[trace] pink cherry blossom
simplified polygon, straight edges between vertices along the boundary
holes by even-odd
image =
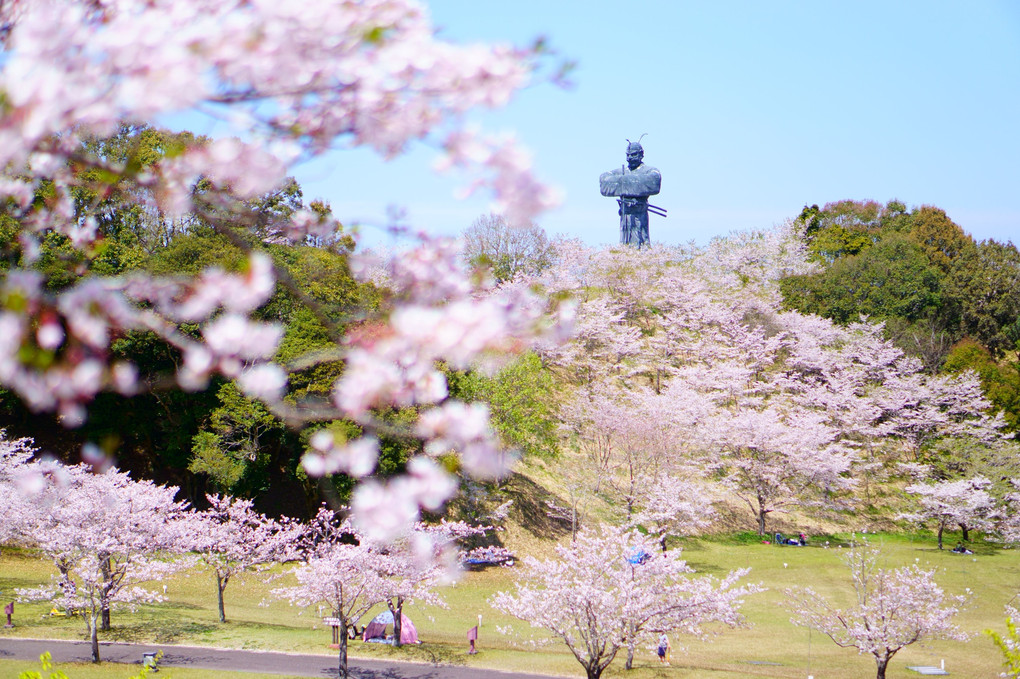
[[[950,527],[958,524],[964,531],[990,527],[989,519],[995,502],[987,490],[992,484],[986,477],[978,476],[972,478],[937,482],[929,484],[923,483],[912,484],[905,489],[907,493],[917,496],[920,507],[916,513],[905,514],[902,518],[920,522],[934,520],[937,526],[937,536],[939,549],[943,549],[943,532]]]
[[[794,624],[813,628],[823,633],[839,646],[857,649],[859,653],[871,655],[877,664],[877,679],[885,679],[889,662],[899,650],[914,643],[940,639],[967,640],[969,636],[952,622],[967,598],[947,594],[935,581],[935,569],[926,570],[917,565],[894,568],[880,566],[880,550],[865,544],[854,547],[846,557],[856,601],[846,608],[837,608],[826,598],[809,587],[787,592],[790,605],[795,611]]]
[[[188,550],[198,554],[203,562],[214,571],[217,585],[220,622],[225,622],[224,593],[230,580],[250,571],[295,557],[298,541],[304,529],[293,522],[273,520],[255,511],[251,501],[228,496],[208,495],[209,508],[201,512],[192,512],[183,518],[186,528],[184,539]]]
[[[112,469],[104,473],[93,473],[84,465],[64,467],[58,463],[39,464],[39,477],[45,481],[36,487],[21,505],[25,512],[19,530],[23,541],[38,549],[53,561],[60,574],[50,585],[18,593],[23,599],[53,600],[68,608],[85,609],[83,620],[91,640],[93,662],[99,662],[98,628],[109,629],[110,609],[121,604],[130,607],[137,603],[160,601],[163,596],[139,586],[191,566],[186,559],[167,560],[169,555],[182,549],[182,525],[179,520],[187,506],[174,500],[178,488],[161,486],[149,481],[134,481],[125,473]],[[60,469],[60,474],[51,473],[51,469]]]
[[[498,610],[551,634],[554,639],[564,643],[585,670],[589,679],[598,679],[623,648],[632,653],[637,644],[667,631],[705,637],[704,624],[714,620],[733,626],[742,622],[738,610],[746,596],[761,589],[755,585],[737,585],[738,581],[748,573],[747,569],[733,571],[720,580],[710,576],[693,576],[693,571],[677,552],[659,553],[653,540],[637,532],[603,525],[596,531],[582,531],[569,547],[556,547],[556,558],[541,561],[532,557],[524,559],[526,571],[516,583],[514,592],[499,591],[490,601]]]
[[[340,647],[338,653],[339,677],[347,678],[347,630],[353,626],[374,606],[384,599],[385,579],[374,566],[374,561],[377,556],[367,542],[353,544],[336,541],[323,544],[321,548],[309,556],[292,571],[298,585],[274,588],[272,596],[289,601],[293,605],[306,607],[318,604],[326,606],[332,617],[337,618],[340,626]]]
[[[323,476],[339,472],[343,472],[355,478],[361,478],[371,473],[375,468],[379,451],[378,439],[370,437],[363,437],[345,445],[337,445],[333,433],[327,430],[318,430],[310,439],[311,449],[302,460],[303,467],[314,476]]]

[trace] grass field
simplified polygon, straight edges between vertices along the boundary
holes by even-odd
[[[720,574],[737,567],[752,567],[750,580],[762,583],[769,591],[750,597],[744,609],[750,626],[734,630],[724,628],[709,642],[675,637],[671,668],[659,667],[651,649],[640,649],[633,672],[624,672],[621,656],[605,675],[645,679],[670,676],[691,679],[754,677],[847,679],[874,676],[873,659],[836,646],[823,636],[790,625],[784,590],[808,584],[824,595],[849,597],[850,590],[839,544],[849,537],[814,538],[809,548],[775,547],[744,535],[688,541],[683,550],[691,566],[701,572]],[[183,644],[329,654],[330,631],[322,626],[318,610],[301,610],[269,598],[269,590],[288,579],[267,583],[264,576],[251,576],[231,584],[226,593],[227,624],[217,623],[215,585],[211,573],[196,571],[166,582],[168,602],[131,611],[114,611],[113,628],[100,639],[166,644]],[[377,657],[478,666],[583,677],[580,667],[562,644],[531,648],[497,632],[496,627],[512,624],[516,633],[530,634],[526,624],[503,617],[488,606],[487,599],[496,590],[511,588],[516,569],[492,569],[466,574],[458,584],[444,589],[450,610],[407,608],[424,644],[400,649],[354,641],[350,649],[351,657]],[[1001,667],[998,652],[982,631],[988,627],[1004,630],[1003,605],[1010,601],[1020,585],[1020,552],[977,543],[975,556],[965,556],[937,550],[934,539],[925,534],[868,536],[883,545],[890,566],[918,562],[939,568],[938,582],[952,594],[971,588],[974,595],[958,623],[975,636],[968,642],[939,642],[927,647],[913,646],[897,654],[890,668],[889,679],[920,676],[906,669],[908,665],[938,665],[942,659],[953,676],[996,677]],[[40,638],[80,639],[84,634],[79,620],[44,616],[50,608],[42,604],[16,604],[15,628],[1,634]],[[0,556],[0,596],[6,602],[15,588],[39,584],[48,578],[52,568],[28,553],[5,549]],[[132,676],[128,667],[121,674],[108,667],[96,674],[90,667],[62,668],[74,679]],[[467,656],[466,632],[483,616],[478,656]],[[2,676],[16,676],[14,669],[38,669],[37,665],[0,661]],[[173,670],[177,679],[206,679],[223,673]]]
[[[55,663],[51,671],[62,671],[71,679],[129,679],[137,675],[140,668],[104,663],[97,665],[90,663]],[[169,671],[164,668],[157,674],[149,674],[150,679],[298,679],[297,677],[289,678],[285,675],[273,674],[230,672],[182,668],[175,668]],[[41,666],[38,662],[32,663],[0,659],[0,677],[13,679],[26,670],[41,671]],[[50,672],[44,672],[42,677],[48,677]]]

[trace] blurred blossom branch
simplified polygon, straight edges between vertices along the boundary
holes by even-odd
[[[317,242],[344,237],[341,225],[324,208],[302,208],[283,218],[266,218],[257,201],[284,186],[290,166],[337,148],[365,147],[389,159],[404,152],[412,142],[429,141],[441,149],[438,167],[464,169],[472,190],[487,188],[509,213],[526,220],[552,204],[555,196],[531,174],[529,157],[510,140],[466,129],[461,116],[472,109],[500,107],[537,76],[552,54],[543,40],[523,49],[505,45],[460,45],[437,39],[425,8],[412,0],[385,2],[315,0],[297,5],[229,0],[99,0],[59,3],[45,0],[0,3],[0,211],[18,230],[5,249],[8,263],[0,283],[0,382],[36,411],[56,411],[70,427],[85,421],[88,403],[104,389],[130,395],[166,379],[113,356],[112,342],[132,331],[150,331],[179,354],[175,383],[186,390],[204,389],[215,377],[224,376],[292,426],[343,417],[359,423],[366,438],[342,443],[318,440],[304,460],[308,472],[368,475],[375,467],[375,434],[393,426],[376,415],[394,407],[420,409],[422,421],[400,433],[422,439],[424,454],[411,460],[407,476],[357,489],[352,504],[385,506],[400,526],[415,521],[420,507],[435,508],[456,488],[434,456],[457,453],[466,472],[487,477],[505,472],[505,456],[498,452],[484,410],[449,400],[440,362],[462,368],[496,353],[521,351],[537,338],[563,337],[570,321],[532,294],[486,288],[461,265],[456,244],[422,237],[415,247],[375,266],[385,272],[392,298],[373,313],[357,310],[339,319],[297,284],[289,272],[264,251],[267,244]],[[195,275],[79,274],[105,249],[105,220],[112,205],[167,225],[163,238],[190,222],[208,225],[248,256],[238,271],[209,268]],[[306,356],[286,365],[275,362],[284,328],[254,315],[282,285],[322,323],[337,349],[317,356],[344,364],[329,404],[297,405],[286,397],[291,370],[318,358]],[[103,151],[104,140],[173,112],[208,109],[232,123],[237,137],[211,140],[187,136],[148,159],[136,146],[119,159]],[[33,267],[50,236],[66,237],[74,254],[62,260],[78,281],[62,290]],[[385,536],[395,529],[369,522],[361,528]],[[567,64],[541,78],[562,84]]]

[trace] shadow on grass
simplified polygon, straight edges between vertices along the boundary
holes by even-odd
[[[571,527],[569,520],[553,518],[548,515],[549,509],[546,501],[554,501],[557,505],[564,506],[569,504],[522,474],[514,474],[504,490],[505,496],[514,501],[511,511],[519,521],[522,526],[535,536],[545,539],[558,539],[570,533]]]
[[[306,629],[302,627],[296,628],[292,625],[280,623],[272,623],[263,621],[233,620],[228,616],[226,623],[216,623],[213,629],[223,629],[250,630],[254,632],[261,630],[277,630],[292,631],[297,630],[302,632]],[[326,631],[328,634],[328,627]]]
[[[404,645],[398,648],[389,647],[388,652],[382,654],[378,657],[390,660],[420,662],[428,663],[435,666],[454,665],[466,665],[462,649],[456,649],[450,646],[444,645],[423,643],[423,644]]]
[[[15,589],[22,588],[30,588],[38,586],[41,582],[36,579],[23,578],[17,577],[0,577],[0,592],[12,593]]]
[[[103,641],[116,641],[140,643],[151,641],[157,643],[174,643],[200,635],[208,633],[216,629],[216,625],[192,621],[155,617],[147,620],[125,625],[114,625],[111,630],[102,633]]]
[[[154,610],[204,610],[204,607],[195,604],[184,602],[170,600],[151,605]]]
[[[679,538],[671,537],[667,542],[668,551],[680,550],[684,553],[704,551],[707,549],[705,542],[700,537],[690,536],[686,536]]]
[[[687,565],[694,570],[693,576],[704,575],[709,575],[722,576],[734,569],[725,567],[718,564],[714,564],[687,559]]]
[[[979,543],[964,543],[965,547],[970,550],[970,554],[962,553],[957,553],[953,551],[958,541],[944,542],[944,548],[939,550],[936,540],[928,542],[918,542],[912,545],[912,550],[923,554],[928,557],[941,554],[951,558],[963,558],[974,557],[991,558],[1000,556],[1005,552],[999,546]]]
[[[408,679],[412,677],[415,679],[440,679],[443,675],[441,669],[428,670],[418,669],[414,670],[392,669],[377,669],[359,668],[350,672],[352,677],[357,677],[357,679]],[[339,677],[338,669],[333,668],[321,674],[324,677]]]

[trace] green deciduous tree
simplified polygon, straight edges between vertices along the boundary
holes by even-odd
[[[538,356],[529,352],[490,377],[475,371],[453,379],[452,388],[456,389],[460,397],[466,400],[478,400],[488,403],[491,411],[491,422],[505,445],[518,449],[526,456],[550,457],[556,454],[557,448],[555,409],[553,399],[553,379]]]
[[[918,244],[930,263],[944,275],[948,274],[956,260],[974,247],[974,240],[948,217],[943,210],[933,206],[922,206],[910,214],[909,237]]]
[[[985,630],[985,634],[989,636],[1002,654],[1003,658],[1004,673],[999,676],[1009,679],[1020,679],[1020,633],[1016,621],[1020,616],[1015,608],[1007,607],[1006,633],[1002,635],[991,629]]]
[[[812,258],[830,264],[841,257],[859,254],[874,243],[879,225],[879,213],[881,206],[873,201],[856,201],[846,200],[827,204],[820,210],[817,205],[804,207],[799,217],[805,228],[805,235]]]
[[[990,241],[979,245],[941,209],[928,204],[908,211],[903,203],[894,199],[883,206],[875,202],[847,200],[804,208],[798,219],[810,257],[822,265],[821,272],[785,278],[781,285],[787,307],[824,316],[842,323],[855,321],[861,314],[886,322],[887,336],[907,353],[919,357],[932,373],[939,369],[952,344],[968,334],[980,340],[997,356],[1015,347],[1020,335],[1020,260],[1015,247]]]
[[[892,233],[860,254],[842,257],[821,273],[793,276],[783,279],[781,285],[786,305],[804,312],[817,314],[844,324],[858,320],[862,314],[877,320],[898,317],[911,322],[936,314],[941,306],[942,298],[939,272],[931,266],[918,245],[902,234]]]
[[[196,434],[193,440],[193,458],[188,468],[193,472],[207,475],[215,487],[225,492],[235,492],[244,477],[265,469],[269,463],[267,452],[271,445],[277,445],[284,431],[284,425],[259,402],[245,397],[232,382],[222,384],[216,395],[220,405],[210,413],[208,428]]]
[[[1018,350],[1013,330],[1020,321],[1020,253],[1012,243],[1001,243],[994,240],[986,240],[973,247],[965,249],[954,261],[946,282],[946,291],[957,308],[961,332],[977,339],[996,357],[1002,357],[1006,352]]]

